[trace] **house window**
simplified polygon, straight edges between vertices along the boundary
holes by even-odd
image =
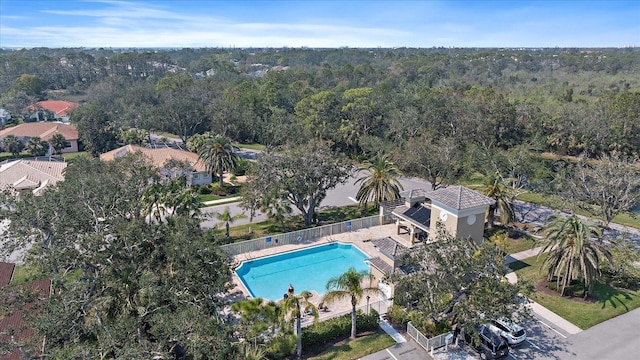
[[[197,174],[193,174],[193,179],[198,179],[199,178],[199,174],[195,173]]]

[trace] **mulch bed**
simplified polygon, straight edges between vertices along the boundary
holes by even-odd
[[[544,295],[553,296],[560,296],[560,293],[550,288],[549,289],[549,285],[548,280],[544,279],[536,282],[534,286],[536,293]],[[564,295],[562,298],[585,304],[592,304],[597,302],[597,300],[589,297],[585,299],[586,298],[580,297],[576,297]]]

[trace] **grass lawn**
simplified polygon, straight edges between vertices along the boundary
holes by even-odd
[[[230,227],[230,235],[233,242],[243,241],[261,237],[273,234],[288,232],[305,228],[303,220],[300,215],[285,217],[284,226],[272,220]],[[328,224],[375,215],[379,212],[369,208],[366,213],[363,213],[359,205],[353,205],[351,206],[337,207],[319,211],[317,216],[321,224]]]
[[[497,227],[493,229],[487,229],[486,232],[488,239],[494,243],[506,254],[511,254],[532,249],[536,243],[536,239],[532,236],[526,233],[522,232],[509,231],[503,228]]]
[[[201,202],[216,200],[224,199],[230,197],[228,196],[222,196],[210,194],[204,194],[206,195],[201,194],[199,195],[198,196],[198,201]],[[231,196],[234,197],[236,196]]]
[[[19,265],[14,268],[14,273],[11,280],[11,285],[21,284],[22,283],[34,280],[38,279],[37,278],[29,268],[24,266]]]
[[[362,357],[382,350],[395,344],[395,341],[387,334],[383,332],[379,332],[369,335],[359,337],[354,340],[349,340],[344,342],[340,342],[334,345],[326,351],[319,355],[307,358],[310,360],[347,360],[358,359]]]
[[[592,298],[587,301],[582,299],[580,290],[574,297],[563,296],[548,290],[542,291],[538,287],[531,298],[535,301],[579,327],[585,329],[634,309],[640,307],[640,290],[633,291],[631,290],[614,288],[606,284],[598,282],[594,286]],[[528,280],[534,283],[546,277],[540,272],[541,264],[544,259],[544,255],[539,258],[533,257],[510,264],[511,268],[515,270],[519,280]]]
[[[235,142],[231,144],[239,148],[243,148],[251,150],[257,150],[262,151],[266,149],[266,147],[265,145],[257,144],[251,144],[235,143]]]
[[[67,162],[72,162],[73,160],[74,159],[81,156],[85,156],[89,158],[92,156],[87,152],[83,152],[65,153],[61,155]]]

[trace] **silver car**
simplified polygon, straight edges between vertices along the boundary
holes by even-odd
[[[515,346],[520,344],[526,340],[526,332],[523,327],[505,319],[500,319],[496,320],[491,320],[487,325],[489,330],[503,337],[510,346]]]

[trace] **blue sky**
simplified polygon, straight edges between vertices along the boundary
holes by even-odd
[[[595,47],[640,46],[640,1],[388,1],[223,1],[205,0],[193,1],[85,0],[0,0],[0,47],[305,47]]]

